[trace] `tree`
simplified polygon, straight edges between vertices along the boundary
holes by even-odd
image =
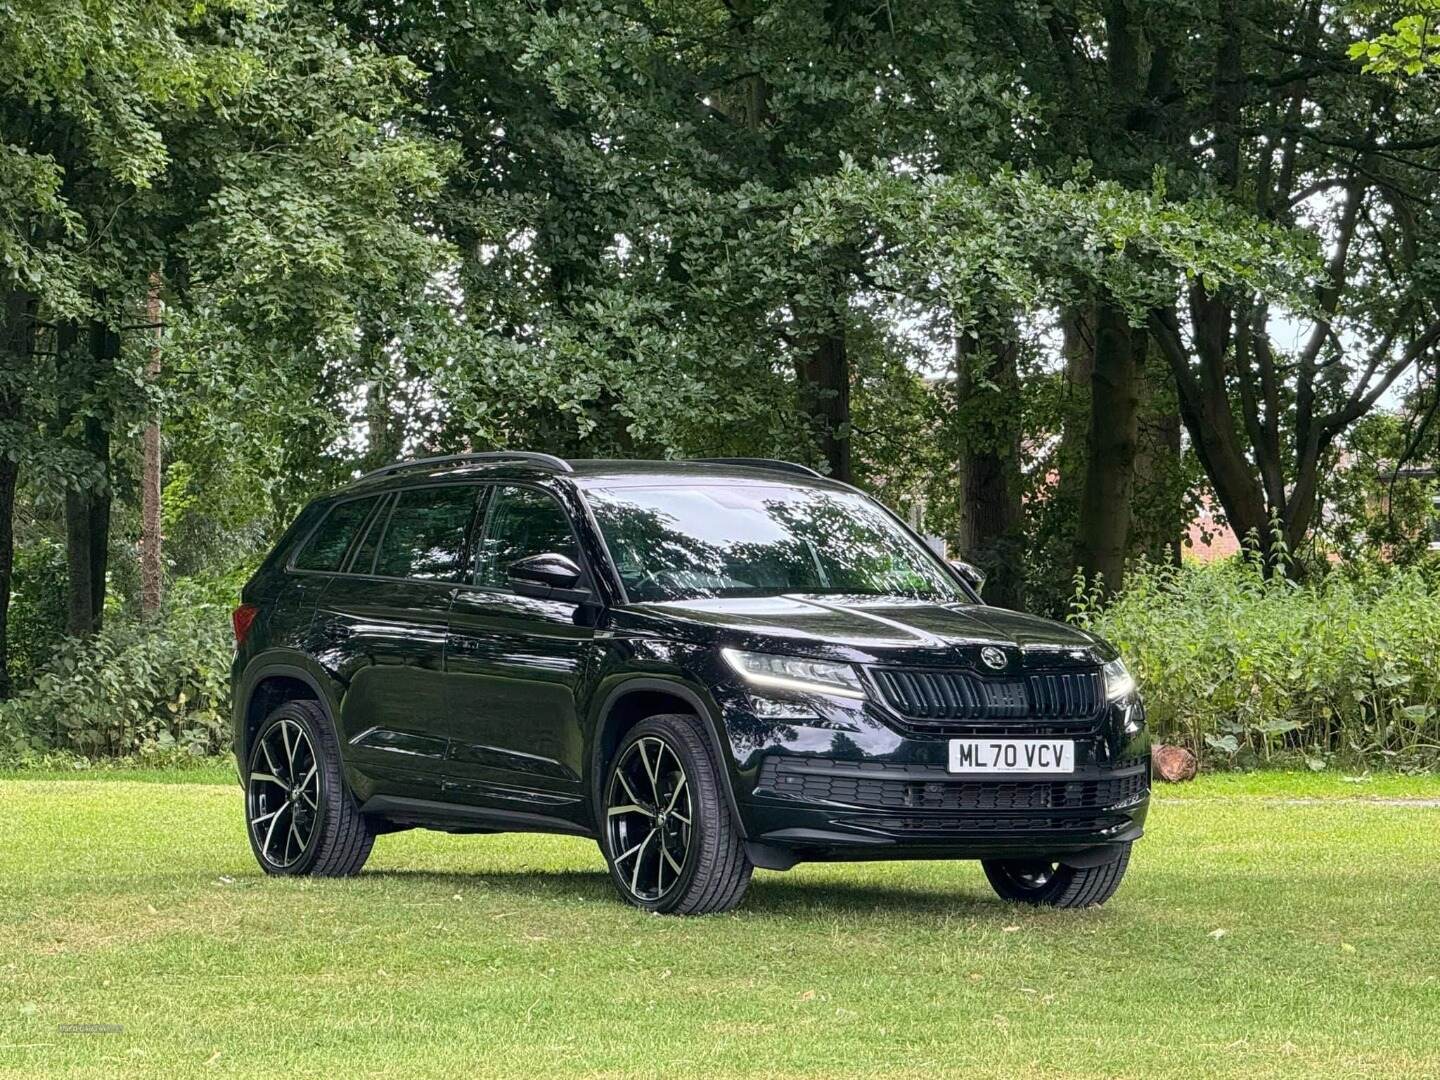
[[[173,316],[176,385],[262,388],[268,404],[285,367],[293,378],[322,379],[326,365],[349,353],[361,309],[391,305],[418,322],[440,249],[419,226],[418,202],[437,185],[443,156],[405,131],[403,95],[412,70],[407,63],[351,43],[322,8],[300,4],[283,12],[237,4],[216,7],[158,3],[135,7],[13,5],[1,13],[0,173],[9,192],[0,228],[7,346],[0,453],[21,468],[0,471],[0,511],[12,507],[18,470],[41,502],[62,490],[68,550],[69,631],[82,636],[99,628],[104,610],[115,466],[126,458],[115,435],[153,413],[159,401],[143,370],[152,358],[153,320],[144,314],[147,300],[163,290]],[[244,394],[225,399],[227,429],[246,423]],[[0,568],[9,562],[10,515],[0,530]],[[312,396],[286,401],[293,417]]]
[[[1019,360],[1022,345],[1014,314],[1003,311],[983,311],[976,326],[957,335],[954,386],[956,398],[955,413],[948,428],[959,442],[955,449],[955,481],[958,509],[954,539],[955,550],[987,571],[985,590],[988,600],[1003,607],[1020,608],[1024,602],[1021,465],[1023,414],[1017,405],[1020,388]]]
[[[7,577],[12,557],[14,488],[23,469],[32,468],[60,476],[64,485],[70,547],[70,627],[79,633],[93,629],[100,619],[109,513],[108,438],[103,397],[119,388],[111,377],[119,353],[113,327],[126,307],[123,285],[139,239],[118,219],[164,168],[167,155],[154,123],[158,111],[225,91],[236,75],[226,56],[192,49],[183,36],[194,20],[194,6],[163,2],[139,7],[100,8],[83,4],[6,6],[0,17],[0,183],[7,195],[0,225],[0,289],[4,294],[7,385],[3,389],[5,467],[0,473],[0,576]],[[5,638],[0,632],[0,672],[4,671]],[[57,442],[70,451],[57,455]]]
[[[1140,329],[1149,311],[1189,283],[1207,281],[1281,300],[1298,296],[1315,264],[1291,233],[1213,199],[1176,203],[1161,185],[1138,192],[1115,180],[1098,180],[1083,168],[1077,177],[1058,183],[1039,171],[1018,175],[913,177],[882,164],[841,174],[798,222],[803,231],[836,232],[850,228],[848,217],[870,221],[885,239],[884,258],[872,262],[871,271],[879,286],[907,296],[922,308],[953,313],[955,332],[983,340],[997,310],[1037,315],[1045,309],[1067,310],[1074,330],[1070,356],[1089,384],[1083,456],[1073,435],[1062,449],[1061,494],[1074,500],[1080,565],[1117,588],[1135,538],[1130,522],[1144,369],[1148,368],[1148,336]],[[989,403],[1003,425],[1012,425],[1023,407],[1013,398]],[[981,416],[957,424],[971,440],[987,439]],[[1074,312],[1090,312],[1082,334]],[[1046,441],[1054,431],[1035,433],[1037,441]],[[984,355],[996,356],[993,336]]]
[[[464,255],[458,278],[470,341],[465,362],[446,375],[445,391],[478,441],[500,442],[518,432],[541,433],[548,449],[588,452],[767,452],[813,459],[841,478],[857,472],[852,398],[858,372],[885,366],[879,357],[855,352],[898,345],[878,324],[868,267],[874,236],[862,222],[849,234],[797,240],[790,221],[847,159],[905,160],[928,167],[941,151],[954,158],[988,144],[975,133],[1001,129],[1012,105],[995,95],[965,34],[956,32],[961,5],[936,5],[903,16],[847,0],[785,5],[744,2],[657,5],[621,1],[590,5],[503,3],[468,10],[461,18],[408,2],[355,5],[351,24],[380,44],[399,45],[429,73],[423,104],[432,132],[464,148],[465,166],[437,223]]]
[[[1097,11],[1066,4],[1031,25],[1027,46],[1051,45],[1032,85],[1059,127],[1085,133],[1086,151],[1100,173],[1136,189],[1161,172],[1174,199],[1219,198],[1257,220],[1308,231],[1329,246],[1328,264],[1304,296],[1283,307],[1253,290],[1202,279],[1189,281],[1179,296],[1150,310],[1144,324],[1175,379],[1180,411],[1198,457],[1232,526],[1270,548],[1272,518],[1281,521],[1283,541],[1293,547],[1313,524],[1325,467],[1341,434],[1440,344],[1431,255],[1436,158],[1440,143],[1433,90],[1415,85],[1401,88],[1360,70],[1346,55],[1366,29],[1347,10],[1308,3],[1266,6],[1228,0],[1212,8],[1147,4],[1144,17],[1126,0],[1113,0]],[[1310,327],[1294,349],[1276,338],[1279,320],[1308,319]]]

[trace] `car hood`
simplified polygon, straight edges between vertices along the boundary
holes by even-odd
[[[980,652],[986,645],[1001,648],[1009,665],[1018,662],[1028,667],[1090,666],[1112,658],[1113,650],[1092,634],[1063,623],[1015,611],[975,604],[945,603],[889,597],[789,594],[777,596],[705,599],[635,605],[628,610],[648,622],[679,623],[723,645],[847,659],[856,662],[980,665]]]

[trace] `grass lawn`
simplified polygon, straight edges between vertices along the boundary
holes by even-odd
[[[238,786],[213,783],[153,783],[144,778],[0,780],[0,1075],[633,1076],[673,1075],[1115,1077],[1440,1076],[1440,780],[1273,775],[1211,778],[1161,792],[1124,887],[1105,909],[1076,913],[1035,912],[998,903],[974,864],[912,863],[802,867],[787,874],[758,873],[745,906],[731,915],[691,921],[644,916],[615,900],[594,845],[579,840],[529,836],[455,837],[416,831],[381,838],[361,878],[320,882],[263,879],[243,838]],[[119,1033],[64,1033],[71,1024],[120,1025]]]

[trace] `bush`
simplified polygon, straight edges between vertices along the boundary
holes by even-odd
[[[42,539],[16,547],[8,622],[8,647],[9,671],[16,689],[24,689],[53,654],[65,637],[65,621],[67,578],[66,552],[63,544],[49,539]]]
[[[1071,618],[1115,643],[1141,682],[1151,726],[1162,739],[1241,764],[1288,754],[1303,755],[1314,769],[1333,759],[1387,758],[1404,767],[1425,767],[1440,762],[1440,600],[1430,579],[1422,569],[1391,570],[1358,578],[1335,574],[1302,586],[1279,577],[1266,580],[1252,562],[1236,561],[1183,568],[1142,566],[1129,575],[1123,593],[1106,607],[1078,592]]]
[[[200,755],[221,750],[228,725],[228,679],[231,651],[227,609],[218,603],[193,603],[183,594],[172,597],[164,616],[151,622],[113,621],[99,634],[87,639],[65,639],[24,692],[0,706],[0,756],[22,760],[55,750],[76,752],[92,758],[179,751]]]

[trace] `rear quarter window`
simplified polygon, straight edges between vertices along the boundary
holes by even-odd
[[[295,570],[331,572],[338,571],[351,544],[378,500],[372,497],[341,502],[332,507],[318,526],[312,533],[296,556],[292,565]]]

